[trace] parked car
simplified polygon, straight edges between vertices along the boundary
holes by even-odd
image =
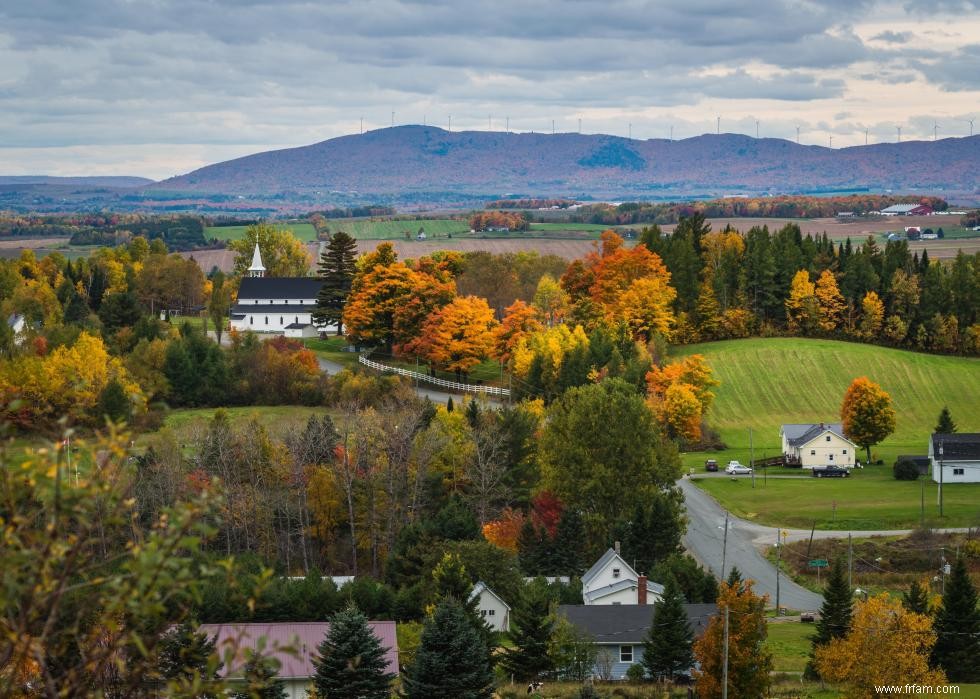
[[[751,468],[743,465],[736,460],[731,460],[725,470],[728,473],[733,475],[748,474],[753,473]]]
[[[717,461],[713,459],[707,459],[705,462],[705,470],[708,472],[717,472],[719,469]]]
[[[847,468],[834,466],[828,466],[824,467],[815,467],[812,472],[812,476],[817,478],[830,477],[840,477],[844,478],[849,477],[850,473]]]
[[[800,615],[800,622],[805,623],[813,623],[815,620],[815,612],[811,611],[803,611]]]

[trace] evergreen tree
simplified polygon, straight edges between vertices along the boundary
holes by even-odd
[[[460,541],[482,538],[479,524],[475,516],[459,495],[454,493],[443,507],[429,521],[427,529],[437,539]]]
[[[908,611],[924,615],[928,615],[929,611],[928,590],[924,587],[915,579],[911,584],[909,590],[903,593],[903,597],[902,604]]]
[[[728,575],[726,582],[731,588],[742,583],[744,579],[741,573],[737,567],[733,566]]]
[[[465,612],[455,600],[448,600],[439,604],[432,615],[426,620],[414,661],[405,670],[402,676],[403,696],[409,699],[491,699],[494,691],[493,672],[489,662],[489,653],[484,641],[469,621]]]
[[[940,434],[951,434],[957,432],[957,427],[951,416],[951,414],[947,406],[944,406],[941,411],[934,432]]]
[[[314,321],[320,323],[336,323],[338,336],[342,334],[342,321],[344,306],[350,293],[356,269],[355,263],[357,250],[356,240],[343,231],[338,231],[331,239],[321,257],[318,266],[318,276],[324,281],[316,300],[316,307],[313,313]]]
[[[548,558],[550,569],[548,574],[576,576],[580,575],[586,570],[585,561],[585,548],[588,539],[584,521],[580,512],[573,508],[566,508],[562,513],[557,524],[554,540],[551,546],[551,554]]]
[[[679,550],[683,527],[683,517],[680,504],[680,496],[672,491],[665,492],[657,491],[649,499],[636,505],[629,519],[618,525],[615,539],[622,542],[624,554],[628,560],[634,561],[637,571],[652,571],[656,564]]]
[[[318,656],[314,661],[316,672],[313,683],[319,696],[334,699],[388,699],[393,675],[386,672],[387,665],[381,643],[369,626],[366,617],[352,606],[335,614],[331,621],[328,633],[318,648]]]
[[[932,664],[944,670],[950,682],[980,682],[980,614],[977,591],[971,580],[963,557],[958,557],[945,588],[941,603],[935,617],[934,628],[937,638],[932,654]]]
[[[821,608],[820,617],[816,625],[816,633],[812,638],[812,643],[810,659],[806,669],[806,674],[811,677],[815,675],[815,668],[813,663],[814,653],[816,649],[827,644],[832,640],[845,637],[850,629],[852,613],[852,595],[843,565],[839,558],[833,563],[824,592],[824,602]]]
[[[278,675],[279,662],[269,658],[256,654],[250,657],[244,668],[243,685],[230,695],[232,699],[288,699],[288,695],[284,681]]]
[[[692,649],[694,637],[690,627],[684,605],[684,598],[673,578],[667,578],[663,598],[655,603],[650,629],[644,642],[644,649],[642,662],[650,676],[656,679],[673,680],[676,676],[689,670],[695,664]]]
[[[158,670],[160,678],[165,681],[176,680],[191,682],[198,678],[204,682],[205,686],[211,681],[216,679],[220,664],[216,662],[215,641],[205,634],[196,632],[193,624],[185,623],[169,629],[160,639],[158,656]],[[199,699],[211,699],[217,695],[211,693],[202,693]]]
[[[509,634],[514,646],[505,649],[503,653],[502,665],[507,674],[522,682],[541,678],[553,668],[548,653],[548,647],[555,620],[549,613],[550,601],[547,588],[540,586],[528,586],[525,591],[523,598],[514,610],[510,620],[510,629]]]
[[[99,395],[96,407],[96,414],[99,419],[108,418],[114,422],[118,422],[127,419],[130,415],[130,403],[123,387],[117,379],[113,378],[108,381]]]

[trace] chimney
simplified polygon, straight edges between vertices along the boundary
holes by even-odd
[[[637,605],[647,605],[647,588],[648,578],[644,573],[640,573],[638,577],[637,600]]]
[[[617,555],[620,555],[621,551],[621,545],[619,541],[615,541],[614,544],[614,550]]]

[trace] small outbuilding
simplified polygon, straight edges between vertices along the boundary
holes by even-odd
[[[980,483],[980,433],[966,433],[944,434],[932,434],[929,444],[929,458],[931,463],[933,480],[944,484],[963,483]]]

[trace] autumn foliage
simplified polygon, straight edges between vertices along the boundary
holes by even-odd
[[[851,384],[845,394],[841,409],[843,428],[846,436],[867,451],[867,461],[871,460],[870,446],[880,442],[895,430],[895,412],[891,405],[891,397],[879,385],[871,381],[866,377],[857,377]]]
[[[648,403],[662,425],[667,428],[669,434],[696,443],[701,437],[701,422],[713,402],[714,395],[710,388],[719,385],[702,355],[696,354],[660,367],[655,366],[647,373]]]

